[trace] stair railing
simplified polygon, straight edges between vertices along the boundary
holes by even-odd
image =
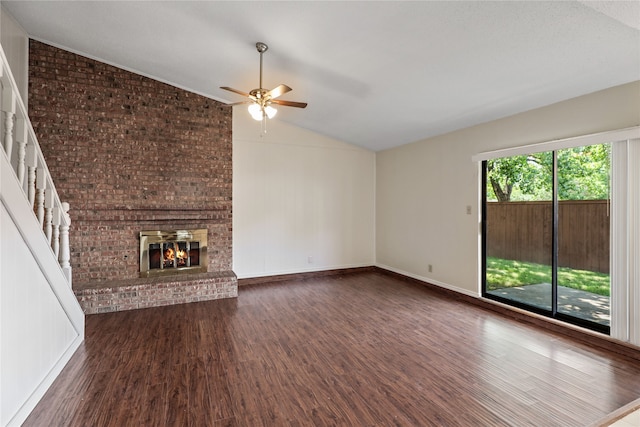
[[[72,269],[70,263],[69,230],[71,222],[69,214],[69,203],[61,202],[55,187],[22,99],[3,50],[0,45],[0,96],[1,100],[0,109],[0,135],[1,145],[25,195],[25,203],[29,203],[51,248],[53,254],[58,261],[71,287],[72,281]]]

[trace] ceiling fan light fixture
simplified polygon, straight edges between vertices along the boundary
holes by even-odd
[[[259,121],[263,119],[264,113],[260,105],[256,103],[249,105],[248,110],[253,119]]]
[[[277,109],[269,105],[264,108],[264,111],[269,119],[271,119],[276,116],[277,110]]]

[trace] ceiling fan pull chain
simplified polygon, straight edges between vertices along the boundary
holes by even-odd
[[[267,132],[267,117],[263,110],[263,114],[261,126],[261,132],[260,137],[262,138]]]

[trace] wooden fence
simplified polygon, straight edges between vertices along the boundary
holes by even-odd
[[[551,264],[552,235],[552,202],[487,202],[487,256],[546,264]],[[559,245],[558,260],[559,266],[605,273],[609,273],[610,228],[609,205],[607,200],[582,200],[578,201],[559,201],[558,241]]]

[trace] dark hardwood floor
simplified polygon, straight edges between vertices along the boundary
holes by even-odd
[[[441,295],[422,286],[376,272],[371,272],[240,287],[239,298],[123,312],[87,316],[86,340],[26,422],[25,426],[479,426],[586,426],[640,396],[640,363],[571,339]]]

